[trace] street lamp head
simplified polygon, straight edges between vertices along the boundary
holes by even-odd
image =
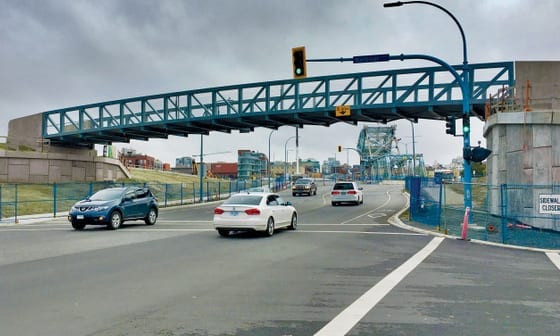
[[[396,1],[398,2],[385,3],[384,2],[383,7],[387,8],[392,7],[399,7],[403,5],[404,5],[404,3],[400,1]]]

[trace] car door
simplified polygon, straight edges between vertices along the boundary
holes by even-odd
[[[281,224],[283,220],[283,216],[281,207],[279,204],[278,199],[278,195],[271,195],[267,196],[267,206],[269,209],[271,213],[274,218],[276,226],[277,225],[281,225]]]
[[[286,205],[286,201],[279,196],[277,198],[278,206],[278,210],[279,216],[281,220],[282,225],[286,225],[291,219],[291,208]]]
[[[136,201],[136,194],[135,189],[127,189],[123,197],[121,204],[121,208],[123,213],[123,217],[124,219],[137,217],[138,209]]]

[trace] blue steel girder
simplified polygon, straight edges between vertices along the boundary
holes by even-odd
[[[400,119],[427,119],[442,120],[449,116],[461,116],[462,99],[460,86],[448,70],[439,67],[430,67],[320,76],[297,80],[283,80],[200,89],[129,98],[66,108],[43,112],[43,137],[61,145],[86,146],[96,143],[128,142],[132,139],[166,138],[170,135],[208,134],[212,131],[227,132],[234,130],[249,132],[258,127],[274,129],[284,125],[298,126],[311,125],[328,126],[339,121],[356,124],[360,121],[385,123]],[[468,64],[471,93],[470,101],[472,114],[482,119],[484,115],[484,105],[489,94],[505,86],[514,86],[513,62]],[[350,105],[351,116],[335,117],[335,108],[340,105]],[[455,70],[461,71],[462,65],[455,65]]]

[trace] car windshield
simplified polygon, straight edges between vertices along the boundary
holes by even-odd
[[[300,179],[296,181],[295,184],[310,184],[311,182],[311,180],[305,179]]]
[[[354,189],[354,187],[352,183],[336,183],[333,189],[336,190],[349,190]]]
[[[92,195],[89,199],[95,201],[117,200],[121,198],[123,190],[119,188],[117,189],[107,189],[101,190]]]
[[[256,205],[260,204],[261,201],[263,196],[261,195],[235,195],[226,200],[223,204],[227,205],[228,204],[232,204],[251,205]]]

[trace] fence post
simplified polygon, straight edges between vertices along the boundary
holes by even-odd
[[[55,183],[53,183],[53,200],[54,198],[53,205],[53,217],[55,217],[56,219],[57,207],[57,184]]]
[[[218,200],[222,199],[221,198],[221,181],[218,181]]]
[[[192,182],[193,198],[193,204],[197,203],[196,202],[196,193],[195,186],[195,182]]]
[[[184,183],[181,183],[180,186],[180,203],[181,205],[185,204],[183,203],[184,197],[184,191],[183,189]]]
[[[441,224],[442,212],[443,194],[443,183],[439,185],[439,192],[438,211],[438,231],[441,231]],[[447,234],[447,228],[444,229],[445,234]]]
[[[210,200],[210,194],[209,181],[206,181],[206,202],[209,202]]]
[[[506,243],[507,218],[507,184],[503,184],[500,186],[501,216],[501,225],[502,239],[502,243]]]
[[[169,184],[166,183],[165,186],[165,190],[164,203],[164,207],[167,207],[168,195],[168,190]]]
[[[0,219],[1,221],[3,217],[2,216],[2,185],[0,185]]]
[[[16,182],[15,187],[15,200],[14,204],[15,204],[14,214],[15,214],[14,218],[14,222],[17,224],[19,222],[18,219],[18,185]]]

